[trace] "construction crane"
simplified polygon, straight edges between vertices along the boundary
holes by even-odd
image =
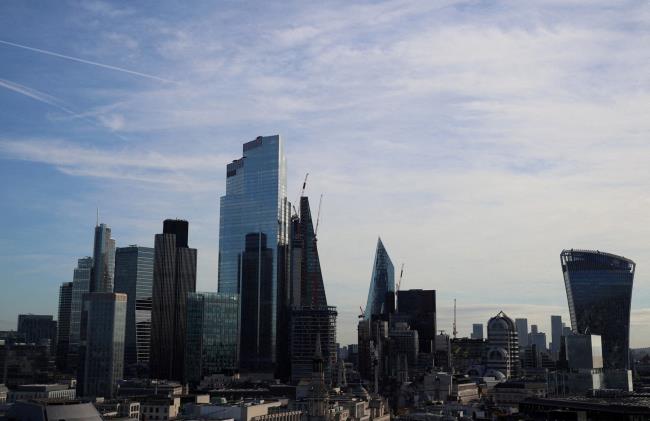
[[[400,290],[401,284],[403,277],[405,263],[402,263],[400,271],[400,273],[398,281],[396,288],[396,292],[399,292]]]
[[[316,225],[315,228],[315,232],[314,234],[315,238],[317,237],[319,224],[320,220],[321,209],[323,194],[320,195],[320,196],[318,208]]]
[[[359,316],[357,317],[361,319],[362,318],[364,318],[364,311],[362,307],[363,306],[359,306],[360,312]]]
[[[294,203],[298,203],[299,205],[300,199],[304,194],[306,187],[307,180],[310,173],[306,173],[304,180],[297,199]],[[295,204],[292,204],[294,212],[296,216],[300,213],[298,211],[296,208]]]

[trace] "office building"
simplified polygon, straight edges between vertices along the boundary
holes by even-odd
[[[71,302],[70,323],[68,365],[68,369],[73,373],[79,365],[79,353],[81,329],[81,316],[83,304],[83,297],[89,290],[91,274],[93,263],[92,257],[85,257],[78,260],[77,266],[74,270],[73,277],[72,298]]]
[[[18,334],[24,335],[26,343],[46,344],[52,348],[50,348],[53,352],[56,341],[57,329],[57,322],[53,320],[53,315],[48,315],[21,314],[18,316],[17,329]]]
[[[572,329],[575,333],[598,335],[602,337],[603,363],[605,369],[630,370],[629,348],[630,311],[635,264],[633,261],[613,254],[597,251],[571,249],[561,251],[561,262],[571,318]]]
[[[517,375],[519,371],[519,348],[517,332],[513,320],[502,311],[488,321],[487,332],[487,355],[486,368],[494,373],[501,373],[506,379]]]
[[[526,347],[529,345],[528,340],[528,333],[529,335],[528,326],[528,322],[527,318],[515,318],[515,324],[518,336],[519,346],[522,347]]]
[[[288,354],[286,339],[278,338],[278,325],[286,338],[286,330],[289,294],[288,256],[290,209],[286,189],[286,164],[283,139],[276,135],[257,138],[243,145],[243,156],[226,166],[226,193],[220,200],[219,254],[218,271],[218,292],[241,294],[242,315],[241,330],[251,332],[254,346],[250,353],[242,342],[240,359],[243,369],[273,371],[276,366],[285,367],[286,363],[278,362],[278,349],[282,349],[283,354]],[[251,310],[251,306],[256,306],[262,323],[252,331],[247,315]],[[261,287],[259,294],[246,289]]]
[[[337,360],[336,345],[336,307],[328,306],[318,252],[316,235],[308,197],[302,196],[300,200],[300,214],[293,217],[291,224],[291,252],[290,269],[291,279],[288,297],[291,305],[289,342],[290,370],[292,382],[297,382],[311,377],[312,361],[315,352],[316,336],[320,338],[319,345],[322,352],[324,376],[328,385],[332,383]],[[277,343],[281,343],[280,335]]]
[[[154,264],[153,277],[151,325],[150,372],[152,378],[171,380],[184,381],[184,362],[186,330],[186,312],[187,294],[196,290],[196,276],[197,250],[188,247],[188,235],[189,225],[187,221],[179,220],[165,220],[163,224],[163,233],[155,236]]]
[[[484,339],[484,334],[483,325],[484,324],[481,323],[477,324],[473,324],[472,327],[472,332],[470,338],[475,340],[478,339]]]
[[[561,316],[557,315],[551,315],[551,339],[550,350],[553,357],[557,359],[559,353],[560,347],[561,338],[563,334],[563,325]]]
[[[378,238],[371,279],[367,302],[364,314],[365,318],[369,320],[374,316],[378,316],[389,313],[391,309],[385,306],[387,296],[395,291],[394,266],[380,238]]]
[[[115,254],[115,292],[127,294],[127,311],[126,316],[124,361],[126,372],[130,375],[143,375],[147,372],[149,364],[149,356],[151,337],[151,319],[154,249],[149,247],[142,247],[134,245],[126,247],[117,248]]]
[[[193,385],[199,384],[203,378],[214,374],[233,371],[238,369],[239,300],[238,294],[204,293],[198,293],[190,292],[187,297],[187,322],[185,346],[185,370],[187,382]]]
[[[70,326],[73,284],[72,282],[63,282],[59,289],[58,319],[57,328],[56,364],[59,371],[66,372],[68,368],[68,358],[70,335]]]
[[[86,397],[101,397],[112,398],[115,394],[118,381],[123,378],[124,345],[127,304],[127,295],[122,293],[92,292],[84,295],[84,305],[83,316],[85,320],[85,325],[82,329],[82,353],[85,363],[83,369],[78,370],[77,385],[78,395]]]
[[[486,346],[485,341],[481,338],[453,338],[451,341],[451,359],[453,371],[454,373],[463,375],[468,373],[471,368],[483,365],[485,350]]]
[[[39,421],[64,420],[103,421],[100,415],[91,402],[82,402],[73,400],[69,401],[49,400],[40,400],[42,401],[17,402],[11,406],[6,415],[6,419],[11,420],[22,420]]]
[[[436,290],[431,290],[413,289],[411,290],[403,290],[397,292],[397,311],[400,316],[406,316],[406,320],[411,329],[418,332],[419,346],[419,352],[424,353],[435,353],[434,347],[436,334]]]
[[[111,238],[111,230],[107,225],[102,223],[95,227],[93,259],[93,265],[90,282],[89,292],[113,292],[114,284],[115,245],[115,240]]]
[[[528,335],[528,346],[534,345],[538,351],[547,351],[547,344],[546,333],[539,331],[537,325],[533,324],[531,327],[531,331]]]
[[[4,384],[11,389],[23,384],[50,383],[54,380],[55,369],[54,360],[51,356],[48,344],[40,344],[16,342],[8,343],[4,341],[0,340],[0,384]]]

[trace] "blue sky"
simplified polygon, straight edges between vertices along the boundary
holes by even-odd
[[[0,3],[0,238],[0,328],[13,328],[18,312],[56,313],[58,284],[71,280],[76,259],[90,254],[96,206],[120,245],[151,245],[165,218],[178,217],[190,220],[190,244],[198,248],[198,289],[216,290],[219,198],[224,192],[225,164],[241,156],[241,144],[259,135],[282,134],[287,144],[290,200],[295,200],[305,173],[311,173],[307,191],[314,199],[324,193],[319,243],[328,299],[339,308],[339,338],[342,343],[355,342],[357,306],[365,304],[377,235],[381,236],[396,266],[407,264],[402,288],[433,288],[438,291],[439,327],[450,332],[453,297],[458,299],[459,332],[468,335],[472,322],[483,322],[502,309],[550,331],[550,314],[568,315],[558,253],[564,248],[592,248],[624,255],[637,261],[632,320],[632,346],[650,345],[650,290],[646,268],[650,267],[650,144],[650,5],[645,1],[451,1],[394,1],[360,2],[119,2],[81,1]]]

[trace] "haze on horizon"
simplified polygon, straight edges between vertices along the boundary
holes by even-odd
[[[96,207],[121,247],[135,243],[150,247],[165,218],[180,217],[190,222],[190,245],[198,249],[198,291],[217,291],[219,197],[225,193],[225,164],[241,156],[241,144],[260,135],[280,134],[286,140],[289,200],[296,201],[306,171],[310,173],[307,189],[314,208],[324,193],[318,243],[328,302],[338,307],[339,343],[355,343],[358,306],[365,306],[376,239],[380,235],[396,267],[406,264],[402,289],[437,289],[438,328],[451,332],[453,298],[457,298],[460,336],[503,309],[511,318],[524,317],[550,335],[550,314],[559,314],[569,323],[559,256],[563,248],[597,249],[629,257],[637,263],[632,308],[631,347],[650,346],[650,188],[650,48],[650,6],[647,1],[593,2],[543,0],[538,2],[402,1],[314,3],[192,2],[113,2],[73,0],[53,3],[5,2],[0,4],[0,267],[0,329],[15,329],[17,313],[56,314],[59,283],[71,280],[76,259],[91,254]]]

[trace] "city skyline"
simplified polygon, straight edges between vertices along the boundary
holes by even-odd
[[[47,5],[21,27],[14,23],[35,12],[28,4],[2,4],[0,16],[0,60],[7,64],[0,73],[0,126],[0,173],[3,177],[0,233],[0,280],[9,291],[0,300],[0,329],[14,329],[18,313],[56,314],[59,285],[71,281],[77,259],[91,255],[96,207],[121,247],[133,244],[151,248],[162,219],[187,218],[193,247],[198,248],[197,291],[217,292],[219,197],[225,193],[225,166],[241,153],[241,143],[277,133],[285,138],[287,161],[287,199],[295,203],[305,173],[309,172],[307,196],[324,194],[318,245],[328,303],[337,306],[340,343],[355,343],[358,306],[365,306],[376,238],[381,235],[395,265],[406,264],[402,289],[436,289],[438,328],[451,332],[453,298],[458,298],[458,327],[462,337],[470,335],[472,323],[484,323],[501,309],[513,318],[524,318],[551,336],[550,315],[570,320],[558,255],[564,249],[596,249],[624,256],[639,264],[632,296],[631,347],[650,346],[650,286],[645,268],[650,267],[647,156],[648,66],[647,35],[640,27],[648,19],[639,2],[628,2],[618,10],[605,10],[603,4],[565,6],[544,1],[537,6],[496,3],[475,8],[452,2],[436,4],[386,2],[328,9],[318,6],[262,6],[258,19],[244,6],[221,9],[202,3],[192,11],[167,3],[149,20],[139,5],[87,2],[80,7]],[[134,74],[31,51],[6,41],[141,73]]]

